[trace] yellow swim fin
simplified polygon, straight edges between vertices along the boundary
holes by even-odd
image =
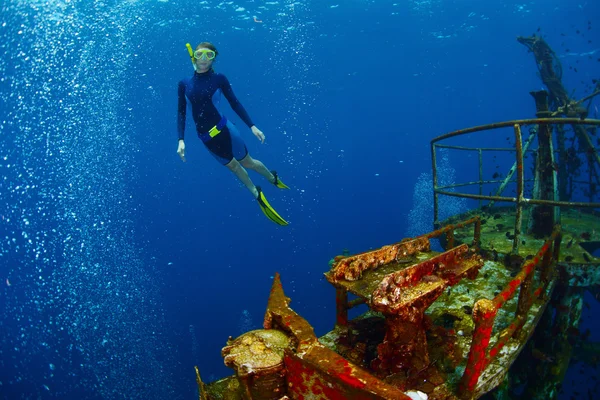
[[[273,175],[275,179],[273,183],[273,184],[279,188],[284,189],[289,189],[289,187],[282,182],[278,176],[277,172],[275,170],[271,170],[273,171],[270,171]]]
[[[257,201],[260,207],[263,212],[270,220],[279,225],[284,226],[288,225],[288,222],[285,220],[271,207],[259,186],[256,187],[258,194]]]

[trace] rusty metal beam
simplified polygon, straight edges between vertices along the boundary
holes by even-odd
[[[297,351],[307,347],[313,344],[317,341],[313,327],[304,319],[295,312],[288,306],[290,299],[285,296],[282,286],[279,273],[275,273],[273,283],[263,323],[264,329],[279,329],[285,332],[290,336]]]
[[[523,201],[528,204],[536,204],[578,208],[600,208],[600,203],[567,202],[565,201],[553,201],[524,198]],[[437,194],[442,194],[455,197],[474,199],[484,199],[502,202],[510,202],[514,203],[518,202],[516,197],[483,196],[470,194],[443,191],[434,189]]]
[[[421,251],[429,251],[430,247],[429,239],[423,237],[419,237],[383,247],[379,249],[347,257],[336,258],[333,266],[328,274],[326,274],[327,279],[333,284],[341,280],[354,281],[359,279],[365,271],[402,259]]]
[[[526,119],[512,120],[489,124],[472,127],[451,132],[437,137],[431,140],[431,144],[453,137],[486,130],[510,127],[514,126],[515,124],[522,125],[531,125],[536,124],[545,125],[558,124],[565,125],[563,124],[576,125],[600,125],[600,120],[596,119],[563,118],[536,118],[532,119]]]
[[[373,400],[410,400],[411,398],[406,395],[398,388],[380,380],[361,368],[354,365],[336,353],[330,350],[319,343],[316,343],[305,352],[297,353],[287,350],[284,359],[288,375],[288,393],[295,399],[309,398],[316,400],[344,400],[348,399]]]
[[[514,126],[516,155],[517,193],[516,214],[514,232],[513,245],[512,250],[514,254],[518,254],[518,249],[522,225],[524,197],[524,181],[522,137],[520,127],[520,125],[516,124]]]
[[[475,325],[472,338],[472,342],[467,360],[467,364],[459,385],[458,393],[460,399],[471,399],[480,376],[487,365],[487,350],[490,340],[495,317],[497,313],[497,308],[491,300],[485,299],[481,299],[476,302],[473,308],[473,318]]]

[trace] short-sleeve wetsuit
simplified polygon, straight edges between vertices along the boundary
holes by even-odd
[[[234,157],[238,160],[243,159],[248,153],[246,146],[234,124],[228,121],[219,134],[213,137],[208,137],[208,132],[224,120],[218,109],[222,93],[233,109],[249,128],[254,125],[248,114],[236,97],[227,78],[223,74],[215,73],[212,69],[204,73],[194,73],[193,77],[180,80],[178,87],[178,109],[177,126],[179,139],[183,139],[184,135],[187,103],[186,99],[190,101],[192,115],[198,135],[212,155],[223,165],[228,164]]]

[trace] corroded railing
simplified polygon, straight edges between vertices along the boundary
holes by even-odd
[[[466,399],[472,398],[478,381],[482,373],[496,358],[502,348],[520,332],[526,320],[527,315],[533,303],[544,295],[551,275],[552,264],[558,259],[560,246],[561,236],[560,226],[557,225],[549,239],[547,239],[534,258],[524,263],[520,271],[494,299],[481,299],[475,303],[473,310],[473,318],[475,325],[466,367],[459,388],[460,397]],[[497,334],[498,339],[495,344],[491,345],[492,329],[498,312],[515,294],[520,287],[519,297],[515,316],[507,328]],[[532,291],[533,280],[535,271],[539,264],[541,266],[540,277],[540,284]]]
[[[600,208],[600,203],[594,202],[580,202],[527,198],[525,194],[523,158],[529,147],[535,135],[530,135],[524,146],[521,130],[521,126],[532,126],[567,125],[578,126],[583,125],[600,126],[600,120],[594,119],[564,118],[535,118],[537,119],[514,120],[480,126],[459,130],[434,138],[431,142],[434,194],[434,224],[438,225],[439,207],[439,196],[443,195],[478,200],[487,200],[491,206],[495,202],[505,202],[514,203],[516,207],[515,214],[515,222],[512,253],[517,253],[520,242],[521,228],[523,217],[523,207],[529,205],[537,205],[567,207]],[[479,179],[473,182],[459,183],[443,186],[438,186],[438,169],[436,152],[438,148],[473,151],[477,151],[479,155]],[[515,136],[515,148],[482,148],[444,145],[439,143],[444,140],[472,133],[488,131],[508,127],[513,127]],[[515,151],[515,164],[504,181],[488,180],[483,180],[482,151]],[[595,148],[591,144],[589,135],[584,134],[585,143],[590,143],[589,155],[590,161],[600,165],[600,156]],[[496,195],[486,195],[482,193],[483,184],[491,183],[501,183],[500,187]],[[501,192],[509,182],[516,183],[516,197],[501,196]],[[479,184],[479,194],[463,193],[450,190]],[[590,194],[595,193],[596,186],[590,177],[589,188]],[[513,182],[512,177],[516,172],[516,177]]]

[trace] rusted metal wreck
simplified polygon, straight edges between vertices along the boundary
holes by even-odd
[[[309,322],[291,308],[278,274],[274,279],[262,328],[229,340],[222,351],[225,363],[235,371],[233,375],[205,385],[196,369],[200,399],[449,399],[506,398],[555,399],[566,370],[579,345],[568,337],[581,318],[583,291],[600,287],[598,250],[600,246],[599,158],[591,137],[595,137],[600,120],[588,119],[582,101],[570,100],[555,73],[557,61],[540,38],[518,38],[536,54],[536,63],[550,92],[532,92],[538,112],[535,119],[502,122],[449,133],[432,140],[434,212],[434,231],[415,238],[406,238],[372,251],[335,257],[325,277],[335,288],[336,319],[334,330],[318,338]],[[440,150],[475,153],[479,162],[479,179],[438,186],[437,155]],[[470,134],[474,144],[497,130],[509,130],[515,141],[507,149],[446,145],[446,141]],[[514,153],[503,180],[484,179],[483,154],[502,151]],[[438,222],[438,212],[446,196],[469,198],[471,210]],[[600,345],[587,343],[588,362],[600,361]],[[366,312],[349,319],[349,310],[361,305]],[[581,164],[587,162],[587,180],[581,181]],[[580,144],[576,147],[566,145],[571,137]],[[513,196],[503,195],[510,187],[515,191]],[[517,384],[522,387],[519,396],[513,392]],[[434,251],[434,239],[443,246]],[[583,191],[572,190],[577,184]],[[572,166],[577,159],[579,169]]]

